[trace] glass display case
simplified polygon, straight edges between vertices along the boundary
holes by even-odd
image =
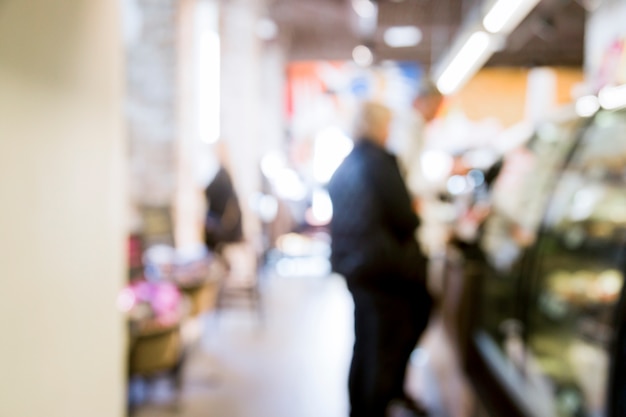
[[[480,298],[477,303],[478,309],[478,319],[486,343],[493,344],[488,350],[497,352],[502,360],[517,368],[522,366],[523,358],[511,351],[517,349],[509,343],[521,330],[520,325],[521,315],[519,294],[522,271],[526,258],[526,248],[534,241],[550,190],[554,187],[556,174],[563,166],[574,145],[576,132],[582,121],[572,115],[567,119],[543,124],[530,139],[526,145],[506,157],[503,169],[494,189],[492,212],[485,224],[485,230],[480,243],[484,257],[481,269]]]
[[[485,236],[486,271],[479,288],[480,311],[474,333],[475,346],[488,367],[519,409],[521,415],[560,417],[598,417],[623,415],[616,411],[626,389],[620,373],[614,370],[624,366],[619,350],[626,351],[620,326],[624,319],[621,301],[626,261],[626,111],[602,111],[589,124],[560,126],[561,135],[569,136],[569,140],[553,141],[548,151],[535,152],[531,160],[540,161],[521,183],[522,197],[516,196],[517,215],[506,218],[507,210],[503,210],[490,221],[500,225],[500,243],[489,242],[494,236]],[[529,153],[546,144],[539,132],[528,147]],[[532,229],[541,231],[533,236]]]
[[[571,159],[560,176],[551,202],[545,215],[542,234],[537,246],[527,314],[528,359],[526,368],[529,378],[543,379],[547,389],[545,408],[558,417],[606,416],[607,411],[608,385],[611,350],[616,332],[617,306],[624,282],[623,269],[626,258],[626,112],[601,112],[585,131]]]

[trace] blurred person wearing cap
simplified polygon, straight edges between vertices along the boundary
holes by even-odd
[[[375,102],[365,102],[358,116],[355,146],[334,174],[328,187],[333,207],[333,216],[330,227],[332,242],[331,262],[334,271],[344,276],[354,301],[355,339],[348,383],[351,408],[350,417],[385,417],[389,409],[401,404],[403,412],[418,416],[427,414],[403,391],[408,360],[428,322],[432,301],[425,284],[426,261],[414,237],[419,223],[395,156],[386,150],[392,113],[386,106]]]
[[[425,78],[417,84],[415,95],[412,101],[411,111],[398,117],[398,121],[395,125],[389,142],[387,146],[389,150],[397,156],[404,178],[414,200],[429,192],[427,182],[422,171],[421,157],[424,151],[426,130],[428,124],[434,120],[443,103],[443,97],[432,80]]]

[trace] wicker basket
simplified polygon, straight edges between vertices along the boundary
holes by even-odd
[[[148,330],[143,330],[134,336],[130,350],[129,369],[131,375],[149,375],[174,369],[180,363],[182,356],[183,346],[179,324],[174,326]]]
[[[219,280],[208,280],[208,281],[192,286],[180,287],[180,289],[188,298],[190,302],[190,309],[189,314],[193,317],[205,312],[213,310],[215,308],[217,301],[217,297],[219,290]]]

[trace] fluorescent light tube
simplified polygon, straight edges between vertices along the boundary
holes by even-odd
[[[598,96],[600,105],[605,109],[609,110],[613,110],[621,108],[626,106],[626,84],[615,87],[605,87],[600,91]]]
[[[486,32],[478,31],[472,34],[439,77],[437,81],[437,88],[444,94],[451,94],[457,90],[484,62],[489,56],[492,51],[490,47],[491,42],[491,38]]]
[[[412,26],[395,26],[387,29],[384,34],[384,40],[387,45],[394,48],[407,47],[411,47],[419,44],[422,39],[422,32],[418,27]]]
[[[598,97],[591,95],[581,97],[576,101],[575,108],[577,114],[581,117],[590,117],[594,115],[600,108]]]
[[[483,19],[483,25],[486,30],[491,33],[510,33],[528,14],[537,4],[540,0],[497,0]]]
[[[258,21],[256,25],[255,32],[258,37],[262,40],[268,41],[276,38],[278,31],[278,27],[276,23],[272,20],[268,18],[263,18]]]
[[[370,0],[352,0],[352,6],[356,13],[362,18],[366,19],[375,17],[378,11],[377,4]]]

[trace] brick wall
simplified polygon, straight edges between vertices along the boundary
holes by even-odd
[[[195,128],[195,112],[193,42],[194,7],[196,0],[124,0],[132,5],[140,23],[127,47],[127,101],[126,105],[130,160],[130,196],[134,208],[146,205],[176,206],[177,241],[182,244],[189,244],[198,239],[198,211],[202,204],[198,196],[198,187],[203,186],[194,182],[192,166],[196,166],[210,149],[200,146]],[[260,225],[247,206],[248,197],[260,189],[259,161],[263,153],[280,146],[282,139],[282,104],[283,56],[281,48],[277,44],[269,48],[255,34],[256,23],[262,10],[262,0],[231,0],[220,2],[221,70],[221,133],[229,151],[230,167],[243,207],[247,235],[252,236],[258,233]],[[137,225],[141,224],[141,215],[137,213]]]
[[[136,39],[127,46],[127,99],[126,108],[129,137],[130,169],[130,187],[131,199],[135,205],[169,205],[173,198],[175,186],[175,159],[174,144],[177,138],[176,106],[177,92],[177,53],[176,49],[177,33],[177,0],[127,0],[133,3],[141,22]]]

